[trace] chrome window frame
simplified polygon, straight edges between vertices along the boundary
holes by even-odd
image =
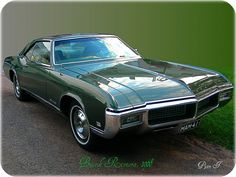
[[[36,64],[41,66],[50,67],[51,69],[52,65],[52,51],[51,53],[52,49],[52,41],[50,40],[37,40],[33,42],[29,45],[29,46],[25,51],[20,53],[20,55],[23,55],[26,59],[28,62]],[[49,42],[50,44],[49,59],[50,60],[49,63],[51,64],[47,64],[38,62],[34,62],[29,59],[26,55],[26,53],[27,53],[32,49],[34,50],[35,45],[39,42]],[[33,52],[32,53],[33,55]]]

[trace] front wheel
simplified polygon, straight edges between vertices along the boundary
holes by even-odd
[[[85,149],[93,149],[95,145],[95,143],[98,137],[90,131],[90,125],[86,115],[84,111],[78,104],[78,103],[75,102],[71,104],[70,111],[70,122],[72,131],[75,138],[81,147]]]
[[[27,100],[28,96],[26,92],[23,90],[21,88],[17,77],[16,74],[13,76],[13,83],[14,93],[17,99],[21,101],[23,101]]]

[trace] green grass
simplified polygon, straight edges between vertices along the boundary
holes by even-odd
[[[190,133],[191,134],[195,136],[208,141],[209,142],[223,146],[228,149],[233,150],[234,148],[234,104],[232,99],[228,104],[223,107],[218,109],[202,118],[200,126]]]
[[[220,145],[228,149],[233,150],[234,148],[234,100],[232,99],[228,104],[223,107],[219,108],[211,113],[210,113],[204,117],[202,119],[200,126],[191,132],[192,135],[208,141],[209,142]],[[231,73],[229,69],[222,69],[221,67],[220,72],[226,75],[228,79],[232,81],[233,83],[233,73],[232,71]]]

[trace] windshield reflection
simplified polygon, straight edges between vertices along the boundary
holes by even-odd
[[[54,54],[55,63],[58,64],[85,61],[89,60],[106,59],[128,58],[133,58],[140,57],[133,50],[128,47],[121,41],[118,38],[114,37],[90,37],[88,38],[82,38],[63,40],[59,41],[55,41]]]

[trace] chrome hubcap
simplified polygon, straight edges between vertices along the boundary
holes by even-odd
[[[84,144],[82,143],[87,143],[87,139],[88,140],[90,135],[89,124],[87,120],[86,116],[83,112],[79,107],[75,106],[76,107],[72,108],[72,117],[74,132],[76,135],[78,139],[77,139],[80,143]]]
[[[18,97],[20,94],[20,86],[17,78],[15,76],[15,84],[14,82],[15,86],[15,92]]]

